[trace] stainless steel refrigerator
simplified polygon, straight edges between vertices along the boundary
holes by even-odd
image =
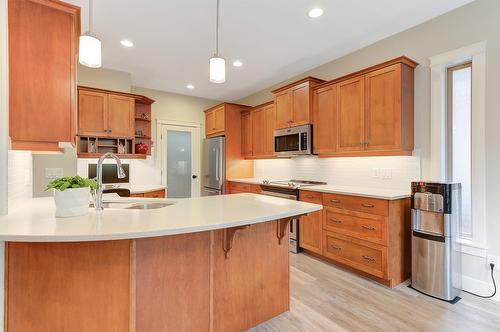
[[[202,196],[222,195],[224,191],[225,171],[225,137],[216,137],[214,138],[208,138],[204,140],[203,149],[202,170],[203,168],[202,187]]]

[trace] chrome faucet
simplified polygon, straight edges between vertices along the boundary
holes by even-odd
[[[114,154],[110,152],[107,152],[100,157],[97,164],[97,181],[98,187],[96,193],[95,201],[94,205],[96,210],[103,210],[102,197],[103,193],[102,172],[102,165],[105,159],[108,157],[115,159],[117,166],[117,178],[121,179],[126,177],[126,174],[123,168],[119,157]]]

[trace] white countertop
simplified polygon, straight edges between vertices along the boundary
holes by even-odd
[[[376,188],[353,186],[326,185],[308,186],[299,189],[303,190],[319,192],[340,194],[356,196],[390,200],[396,200],[410,197],[410,188],[408,183],[408,190],[403,190],[380,188]],[[240,179],[233,179],[227,180],[233,182],[255,184],[263,184],[263,179],[255,178],[244,178]]]
[[[319,185],[317,186],[310,186],[299,189],[302,190],[319,192],[341,194],[355,196],[365,197],[388,200],[395,200],[402,199],[410,197],[410,192],[401,190],[378,188],[359,187],[349,186],[325,185]]]
[[[320,210],[321,206],[313,204],[254,194],[235,194],[233,195],[211,196],[186,199],[119,199],[114,201],[133,200],[139,202],[151,201],[156,202],[171,202],[175,204],[163,208],[148,210],[135,210],[115,208],[110,208],[98,212],[90,208],[86,216],[67,218],[55,218],[55,205],[52,197],[30,199],[18,209],[5,216],[0,216],[0,241],[47,242],[69,242],[126,239],[161,236],[212,230],[258,223],[304,214]]]

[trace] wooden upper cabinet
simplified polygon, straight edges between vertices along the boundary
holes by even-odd
[[[402,118],[403,114],[401,106],[402,99],[401,72],[401,63],[368,73],[365,77],[366,93],[365,139],[366,143],[366,150],[393,150],[402,148]],[[405,126],[404,130],[409,130]]]
[[[264,155],[269,156],[274,156],[274,141],[275,119],[275,107],[274,103],[272,103],[263,107],[265,115],[266,132],[265,132]]]
[[[76,120],[76,66],[78,43],[80,32],[80,8],[59,1],[39,0],[8,0],[9,78],[9,132],[13,149],[51,151],[58,150],[58,142],[75,142]]]
[[[252,130],[252,116],[250,112],[242,112],[241,117],[241,142],[242,146],[241,149],[241,153],[243,157],[249,157],[253,155],[252,146],[253,135]]]
[[[108,94],[99,92],[80,90],[78,92],[78,103],[79,107],[78,118],[78,131],[79,135],[101,136],[99,137],[107,136],[108,122]]]
[[[310,95],[309,82],[305,82],[291,88],[292,111],[293,125],[296,126],[311,123],[310,110],[311,112],[310,103]]]
[[[259,156],[265,155],[266,151],[266,113],[263,108],[259,108],[251,111],[251,115],[252,131],[252,155]]]
[[[275,115],[276,122],[275,126],[277,129],[307,124],[311,124],[311,112],[312,108],[311,103],[311,99],[312,87],[316,86],[324,81],[311,77],[306,78],[301,80],[280,88],[273,91],[274,95]]]
[[[276,93],[274,98],[275,102],[276,114],[275,113],[276,118],[275,122],[276,124],[276,128],[285,128],[290,126],[293,122],[293,118],[291,106],[291,94],[290,90],[287,90]]]
[[[337,137],[336,133],[337,113],[337,84],[332,84],[327,86],[319,88],[313,91],[313,142],[314,146],[313,149],[315,154],[329,154],[336,151],[336,141]]]
[[[134,137],[135,127],[135,98],[103,92],[80,89],[78,91],[79,98],[78,117],[78,135],[83,136],[109,137],[130,138]]]
[[[114,95],[109,95],[108,100],[108,132],[109,136],[124,137],[134,137],[135,127],[135,101],[133,98]]]
[[[225,104],[217,106],[214,108],[207,110],[205,114],[206,118],[206,127],[205,129],[207,137],[209,135],[223,134],[225,130]]]
[[[339,152],[364,151],[364,121],[365,103],[364,74],[338,83],[337,108],[337,146],[336,150]]]

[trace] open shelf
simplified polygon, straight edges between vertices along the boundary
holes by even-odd
[[[143,154],[115,154],[122,159],[146,159],[147,155]],[[79,158],[100,158],[102,155],[102,153],[78,153],[77,156]]]

